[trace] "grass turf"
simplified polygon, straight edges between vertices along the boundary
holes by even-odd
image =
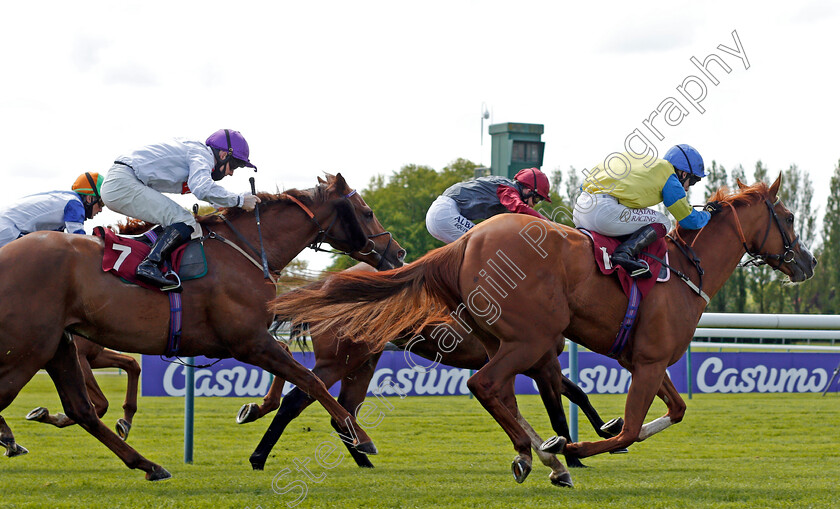
[[[143,398],[128,442],[149,459],[165,466],[175,477],[164,482],[148,483],[140,471],[127,469],[111,452],[77,426],[61,429],[22,419],[36,405],[61,410],[49,377],[40,373],[2,413],[29,455],[0,459],[3,507],[261,507],[484,507],[733,507],[840,507],[840,439],[834,426],[840,423],[840,400],[837,394],[701,394],[688,401],[687,419],[644,442],[633,445],[627,455],[603,455],[583,460],[590,468],[572,470],[575,489],[551,487],[547,477],[549,470],[536,461],[530,477],[520,486],[513,479],[509,467],[515,454],[507,437],[476,400],[465,397],[427,397],[368,399],[382,411],[381,422],[368,430],[381,454],[371,457],[376,469],[359,469],[341,446],[328,454],[333,439],[325,410],[313,405],[291,424],[268,460],[265,471],[252,471],[247,460],[270,420],[238,426],[233,420],[241,404],[254,399],[230,398],[197,398],[194,464],[183,464],[183,398]],[[107,376],[98,378],[112,405],[104,420],[110,427],[120,415],[125,377]],[[521,411],[545,438],[553,434],[538,396],[519,397]],[[624,395],[592,395],[593,404],[606,420],[623,414]],[[598,439],[581,414],[581,440]],[[664,414],[664,405],[656,400],[648,419]]]

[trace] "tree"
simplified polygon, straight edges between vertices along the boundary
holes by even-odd
[[[823,225],[821,233],[822,245],[817,252],[819,262],[815,270],[813,289],[814,295],[809,299],[811,310],[826,314],[835,314],[840,313],[840,296],[837,291],[840,281],[840,161],[838,161],[830,181],[829,195],[827,200],[826,211],[823,217]]]
[[[732,311],[735,299],[739,292],[737,279],[731,277],[711,300],[707,307],[707,311],[712,312],[725,312]],[[724,167],[718,164],[713,159],[705,180],[705,201],[708,202],[711,197],[715,192],[722,187],[728,187],[727,177],[727,173]]]
[[[425,215],[432,202],[453,184],[472,178],[478,165],[466,159],[459,158],[438,172],[430,167],[412,164],[404,166],[387,180],[382,174],[372,178],[367,188],[361,192],[364,199],[373,210],[385,229],[391,232],[394,237],[407,252],[406,261],[414,261],[432,249],[444,245],[428,233],[425,226]],[[336,255],[334,263],[328,270],[341,270],[355,264],[355,260],[345,255]]]

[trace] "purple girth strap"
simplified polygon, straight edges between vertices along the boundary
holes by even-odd
[[[612,358],[616,358],[625,347],[630,337],[630,333],[635,321],[641,299],[641,294],[638,289],[636,281],[634,280],[631,288],[628,305],[626,312],[619,331],[613,344],[607,355]]]
[[[177,355],[180,347],[181,329],[181,315],[182,307],[181,294],[176,292],[169,292],[170,308],[170,321],[169,334],[165,354],[166,357],[173,357]]]

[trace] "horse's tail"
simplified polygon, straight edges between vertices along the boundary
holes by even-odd
[[[382,272],[345,272],[334,274],[322,288],[300,288],[284,294],[272,301],[270,308],[281,319],[295,323],[306,322],[310,323],[310,334],[315,335],[328,331],[342,339],[346,338],[370,344],[374,351],[379,351],[388,342],[408,333],[417,332],[429,324],[447,321],[449,309],[455,309],[459,303],[458,278],[467,243],[465,239],[433,251],[411,264],[398,269]]]

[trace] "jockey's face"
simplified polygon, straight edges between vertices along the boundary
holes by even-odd
[[[91,219],[103,210],[103,204],[101,200],[96,200],[96,197],[92,196],[88,196],[85,198],[88,204],[93,204],[90,210],[90,214],[86,219]]]

